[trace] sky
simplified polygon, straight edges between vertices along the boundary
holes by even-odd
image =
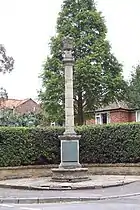
[[[4,45],[7,51],[7,54],[15,59],[15,68],[10,74],[0,75],[0,87],[4,87],[7,91],[10,98],[24,99],[29,98],[37,99],[37,92],[41,87],[41,82],[38,77],[41,72],[43,62],[49,53],[49,46],[48,46],[51,36],[55,35],[56,21],[58,13],[61,9],[62,0],[0,0],[0,25],[1,29],[0,34],[0,44]],[[125,79],[128,79],[133,66],[135,66],[140,60],[140,14],[139,10],[140,6],[140,0],[96,0],[98,10],[101,11],[105,19],[108,30],[107,38],[112,46],[112,51],[117,58],[123,65],[123,72]]]

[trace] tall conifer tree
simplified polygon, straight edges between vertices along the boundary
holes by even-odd
[[[84,114],[88,111],[93,111],[97,107],[103,104],[107,104],[115,98],[121,98],[123,90],[124,81],[122,75],[122,66],[111,52],[111,48],[109,43],[106,39],[107,30],[104,19],[100,11],[99,13],[93,0],[64,0],[62,7],[57,20],[57,35],[51,38],[50,47],[50,55],[45,62],[42,74],[42,91],[40,92],[40,96],[43,106],[47,113],[48,118],[52,121],[58,121],[64,119],[64,72],[62,58],[62,39],[66,36],[70,36],[74,39],[75,47],[74,54],[75,58],[74,73],[74,103],[76,120],[80,126],[84,123]]]

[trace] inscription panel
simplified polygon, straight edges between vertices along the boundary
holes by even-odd
[[[63,162],[77,162],[78,160],[78,143],[79,142],[75,141],[69,140],[71,141],[62,141],[62,149],[61,147],[62,151],[62,158]]]

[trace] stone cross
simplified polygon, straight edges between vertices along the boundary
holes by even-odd
[[[68,135],[74,135],[76,134],[74,130],[74,113],[73,96],[73,71],[74,59],[72,54],[73,52],[73,42],[71,38],[69,37],[65,37],[63,40],[63,59],[65,70],[65,133],[63,134]]]
[[[59,137],[61,141],[61,162],[59,166],[59,168],[53,169],[52,170],[53,173],[52,178],[53,181],[66,182],[76,182],[88,180],[88,174],[87,176],[88,169],[86,168],[81,168],[81,164],[79,162],[79,140],[81,136],[76,134],[75,130],[74,129],[74,115],[73,94],[73,67],[74,63],[73,52],[73,43],[71,38],[69,37],[65,37],[63,41],[63,59],[65,71],[65,131],[63,135],[59,136]]]

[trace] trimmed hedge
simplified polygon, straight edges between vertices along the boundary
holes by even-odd
[[[140,124],[136,123],[130,123],[128,124],[115,124],[103,126],[86,127],[81,129],[82,138],[80,143],[80,159],[82,163],[136,163],[140,162]]]
[[[77,133],[81,135],[80,144],[80,162],[83,163],[136,163],[140,162],[140,123],[131,123],[129,124],[120,124],[96,126],[84,126],[76,128]],[[52,164],[58,164],[60,161],[60,142],[57,136],[62,134],[64,130],[63,128],[45,128],[47,129],[34,128],[0,127],[0,166],[15,166],[37,164],[40,157],[45,157],[45,163]]]
[[[15,128],[9,127],[1,127],[0,130],[0,166],[13,166],[28,165],[35,164],[38,159],[41,155],[45,157],[46,157],[46,159],[47,163],[51,164],[52,163],[59,163],[60,158],[60,154],[59,150],[60,146],[60,141],[58,140],[57,129],[39,129],[19,127],[13,127]],[[59,130],[59,134],[63,132]]]

